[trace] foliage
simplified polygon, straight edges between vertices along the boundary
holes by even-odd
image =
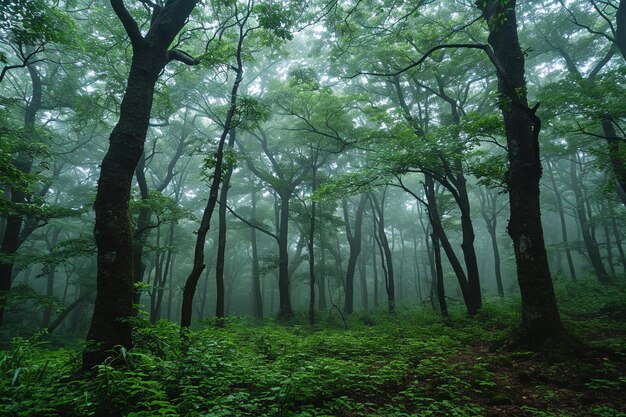
[[[97,377],[75,375],[77,348],[51,349],[44,334],[38,334],[29,339],[14,338],[12,348],[0,354],[0,393],[3,415],[14,416],[54,415],[81,416],[91,415],[97,410],[113,410],[129,416],[337,416],[360,415],[389,416],[477,416],[504,406],[510,412],[555,416],[566,414],[570,416],[607,415],[625,405],[615,394],[626,386],[626,380],[618,377],[626,364],[617,357],[604,358],[598,368],[593,358],[546,363],[534,354],[523,352],[490,352],[486,344],[500,340],[517,319],[517,302],[489,302],[476,318],[464,318],[459,305],[453,308],[453,321],[444,323],[432,312],[424,310],[404,310],[393,316],[378,312],[349,317],[348,330],[331,321],[312,327],[295,322],[289,327],[279,326],[270,321],[260,325],[239,319],[227,319],[226,328],[211,327],[189,332],[181,339],[179,326],[163,321],[153,327],[139,320],[136,324],[136,346],[133,350],[115,349],[108,361],[98,367]],[[607,334],[615,334],[615,348],[626,355],[625,330],[602,319],[602,312],[589,325],[588,318],[599,307],[597,292],[612,293],[606,310],[624,296],[624,288],[603,288],[586,280],[581,290],[567,283],[558,287],[568,325],[581,336],[596,343],[605,343]],[[579,383],[609,402],[580,407],[567,401],[567,395],[580,389]]]
[[[45,0],[10,0],[0,3],[0,31],[5,33],[12,41],[18,44],[31,46],[50,42],[68,44],[80,41],[73,36],[76,29],[76,25],[73,19],[66,13],[60,10],[55,6],[50,6]],[[6,63],[6,57],[0,61]]]

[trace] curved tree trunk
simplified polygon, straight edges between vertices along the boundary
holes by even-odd
[[[165,8],[155,7],[150,28],[145,37],[121,0],[111,0],[112,7],[129,35],[133,48],[133,56],[125,93],[120,108],[120,117],[109,138],[109,148],[103,160],[94,207],[96,217],[94,235],[98,251],[97,260],[97,291],[92,321],[86,340],[93,343],[85,351],[83,357],[83,369],[88,370],[103,362],[115,346],[122,346],[128,349],[132,347],[132,331],[129,319],[133,314],[134,289],[133,282],[133,232],[130,222],[128,208],[132,180],[138,162],[143,150],[151,112],[154,90],[158,77],[168,62],[173,59],[181,59],[181,52],[167,49],[183,26],[198,0],[181,0],[175,3],[169,2]],[[191,63],[192,59],[185,55],[182,60]]]

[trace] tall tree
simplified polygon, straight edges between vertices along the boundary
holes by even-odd
[[[508,232],[513,241],[518,277],[522,300],[522,331],[525,343],[531,346],[562,334],[563,330],[557,306],[545,247],[541,217],[539,185],[542,173],[539,144],[541,121],[536,114],[538,106],[532,108],[528,106],[524,56],[519,43],[517,29],[516,0],[481,0],[477,4],[489,29],[488,41],[492,48],[497,67],[498,89],[500,96],[500,108],[504,119],[509,166],[505,177],[509,190],[510,212]]]
[[[83,368],[88,371],[104,361],[115,346],[132,347],[132,328],[128,319],[133,315],[134,290],[133,285],[133,241],[128,209],[132,179],[139,160],[142,155],[152,107],[155,85],[166,64],[175,60],[193,66],[199,62],[178,49],[169,49],[176,37],[186,23],[198,0],[168,0],[163,7],[148,1],[143,2],[151,11],[147,33],[143,34],[140,26],[121,0],[111,0],[111,5],[129,37],[133,51],[131,66],[124,96],[120,107],[119,120],[109,137],[109,148],[102,162],[94,207],[96,215],[94,234],[98,250],[97,261],[97,290],[94,311],[87,339],[93,343],[83,354]]]

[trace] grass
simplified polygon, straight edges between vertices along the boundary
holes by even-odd
[[[0,416],[82,416],[95,415],[154,416],[385,416],[626,416],[626,291],[619,287],[603,287],[586,282],[575,285],[559,285],[558,292],[566,328],[590,347],[589,354],[582,358],[542,357],[530,352],[491,351],[496,342],[506,337],[518,320],[518,302],[490,300],[477,317],[465,318],[460,307],[453,314],[453,321],[444,323],[434,313],[424,310],[403,310],[392,316],[379,312],[349,316],[347,331],[341,322],[325,322],[311,328],[303,319],[285,327],[269,320],[259,324],[245,319],[228,319],[225,328],[208,327],[188,333],[188,346],[182,350],[179,327],[163,321],[154,327],[141,322],[137,327],[135,349],[114,351],[112,359],[126,364],[121,370],[104,363],[95,378],[79,375],[80,347],[54,348],[43,333],[29,339],[15,338],[12,349],[0,353]]]

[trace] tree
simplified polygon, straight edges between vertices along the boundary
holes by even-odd
[[[538,106],[529,108],[527,100],[524,59],[517,35],[516,1],[482,0],[477,4],[489,29],[489,41],[498,64],[498,87],[500,108],[504,119],[509,164],[506,176],[509,194],[510,208],[508,232],[513,241],[518,277],[522,300],[522,339],[530,348],[562,334],[563,330],[556,302],[543,236],[539,195],[539,184],[542,173],[539,145],[541,121],[536,114]]]
[[[87,339],[94,343],[83,355],[83,368],[87,371],[104,361],[114,347],[121,346],[128,349],[132,347],[132,327],[129,319],[133,314],[134,289],[133,284],[133,242],[128,210],[131,185],[137,164],[142,154],[150,117],[155,85],[162,71],[168,63],[175,60],[190,65],[199,63],[181,50],[169,48],[185,24],[198,0],[168,0],[163,7],[150,2],[144,2],[150,7],[149,28],[146,34],[142,34],[140,27],[124,4],[123,0],[111,0],[111,5],[129,37],[133,52],[132,61],[125,93],[120,108],[119,119],[109,138],[109,148],[102,162],[94,206],[96,217],[94,234],[98,250],[97,261],[97,290],[94,311]]]

